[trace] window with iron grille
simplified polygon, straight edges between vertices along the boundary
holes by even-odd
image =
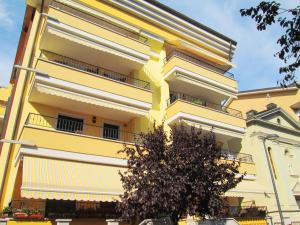
[[[104,123],[103,128],[103,138],[115,140],[118,140],[119,138],[119,126],[106,123]]]
[[[74,133],[82,133],[83,129],[83,119],[80,119],[67,116],[63,115],[58,115],[57,124],[57,130],[69,132]]]

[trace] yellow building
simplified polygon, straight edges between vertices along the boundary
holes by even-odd
[[[238,97],[238,101],[233,101],[230,106],[242,111],[244,116],[246,116],[246,112],[253,110],[260,111],[265,110],[266,105],[272,103],[276,104],[280,107],[296,120],[299,121],[300,115],[300,93],[299,84],[295,83],[295,84],[290,85],[286,88],[278,87],[274,87],[244,91],[239,92]]]
[[[26,0],[27,5],[22,31],[11,80],[14,84],[9,117],[5,124],[4,142],[1,147],[0,168],[0,210],[9,205],[16,208],[42,209],[49,221],[37,222],[50,224],[61,218],[73,219],[71,224],[104,224],[106,219],[117,217],[114,210],[115,202],[123,191],[118,173],[126,168],[127,163],[123,155],[118,154],[124,143],[133,143],[134,134],[151,128],[154,121],[160,122],[165,121],[166,131],[173,123],[182,123],[188,126],[195,126],[209,131],[213,128],[220,145],[232,160],[241,161],[241,173],[248,172],[242,185],[226,194],[232,215],[240,217],[242,205],[245,213],[250,206],[255,205],[255,194],[263,195],[264,187],[257,185],[257,172],[255,161],[247,148],[242,148],[242,143],[246,130],[246,123],[240,111],[227,107],[233,99],[237,98],[238,89],[236,79],[227,71],[234,67],[232,59],[236,46],[235,41],[153,0],[114,1],[102,0],[82,0],[78,1],[66,0]],[[16,225],[19,220],[7,222]],[[266,209],[262,208],[259,213],[264,214]],[[70,223],[69,220],[56,223]]]
[[[3,122],[6,117],[6,113],[9,99],[11,91],[11,85],[10,85],[6,87],[0,87],[0,137],[3,129]]]
[[[277,190],[282,213],[285,224],[299,224],[300,218],[300,169],[299,165],[300,155],[300,128],[299,117],[300,95],[299,88],[296,84],[284,89],[280,87],[268,88],[241,92],[238,96],[238,99],[232,102],[231,106],[239,108],[247,117],[247,131],[246,136],[243,141],[243,148],[247,147],[249,152],[253,155],[257,170],[261,172],[257,175],[257,182],[270,193],[266,192],[265,197],[255,199],[256,203],[261,203],[267,205],[269,216],[271,216],[274,224],[280,224],[280,217],[278,205],[275,199],[274,190],[272,186],[271,176],[268,167],[268,157],[270,162],[270,169],[274,179],[275,187]],[[274,140],[267,137],[273,137]]]

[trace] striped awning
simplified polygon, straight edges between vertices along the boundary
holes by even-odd
[[[46,29],[46,35],[53,35],[59,38],[70,41],[79,45],[88,47],[88,48],[96,50],[113,55],[124,58],[125,59],[142,65],[146,64],[150,57],[150,56],[127,47],[103,38],[98,36],[70,26],[55,20],[48,19]]]
[[[78,162],[60,160],[27,156],[24,156],[23,161],[23,172],[21,192],[21,196],[25,198],[42,199],[55,199],[85,201],[115,201],[119,200],[119,196],[123,193],[122,184],[120,178],[119,171],[123,172],[126,168],[106,165],[101,165]]]
[[[37,81],[34,86],[35,90],[39,93],[57,97],[64,98],[68,100],[75,101],[80,103],[84,103],[101,107],[104,107],[109,109],[113,109],[125,112],[136,115],[137,116],[145,116],[148,114],[147,110],[131,106],[116,102],[114,102],[96,97],[90,96],[86,94],[77,93],[73,91],[60,88],[53,87],[49,85],[38,83],[38,76],[36,79]]]
[[[213,132],[218,134],[225,135],[238,138],[243,138],[244,136],[244,135],[241,130],[234,131],[234,130],[227,129],[219,127],[213,127],[210,125],[198,122],[191,121],[184,119],[181,121],[188,126],[192,126],[196,128],[202,129],[207,131],[211,131],[213,128]],[[240,129],[244,129],[242,128],[237,128]]]

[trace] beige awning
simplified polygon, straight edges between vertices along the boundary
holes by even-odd
[[[42,45],[44,48],[46,40],[49,40],[50,36],[55,37],[75,43],[81,46],[84,46],[96,50],[100,52],[106,53],[120,57],[132,62],[142,65],[146,64],[150,57],[145,54],[126,47],[119,44],[92,34],[86,32],[62,23],[57,21],[51,20],[48,19],[45,31],[44,42],[42,40]]]
[[[23,163],[23,172],[21,192],[21,196],[25,198],[44,199],[59,199],[66,200],[89,201],[117,201],[123,192],[122,185],[120,178],[119,171],[124,171],[125,168],[113,166],[93,164],[78,162],[60,160],[34,157],[24,156]]]
[[[146,111],[148,110],[144,110],[131,106],[125,105],[120,103],[114,102],[96,97],[85,95],[86,94],[77,93],[73,91],[54,87],[36,82],[34,87],[37,92],[39,93],[46,94],[50,96],[54,96],[64,98],[69,100],[88,104],[103,107],[110,109],[112,109],[119,110],[125,112],[133,114],[131,115],[142,116],[146,116],[148,112]]]
[[[209,125],[202,123],[204,124],[197,122],[191,121],[184,119],[181,121],[188,126],[192,126],[196,128],[202,129],[207,131],[211,131],[211,129],[214,133],[228,136],[233,137],[239,138],[243,138],[245,136],[241,133],[239,133],[231,130],[225,129],[223,129],[219,127],[213,127]]]

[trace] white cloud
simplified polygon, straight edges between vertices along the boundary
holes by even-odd
[[[8,84],[11,72],[14,59],[14,58],[15,57],[11,56],[6,55],[8,54],[0,53],[0,86],[6,86]]]
[[[10,12],[7,5],[5,1],[4,3],[4,0],[0,0],[0,27],[7,28],[11,28],[14,24],[12,17],[12,14],[8,13]]]

